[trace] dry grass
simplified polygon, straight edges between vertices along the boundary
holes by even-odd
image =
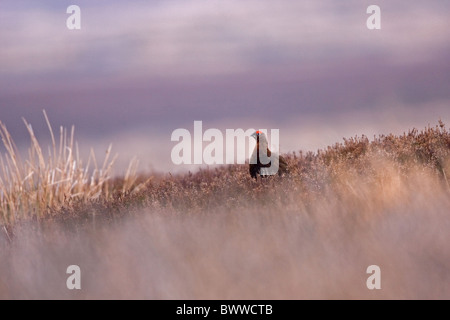
[[[34,133],[31,125],[25,119],[23,120],[30,136],[31,142],[27,160],[22,160],[12,138],[4,124],[0,122],[0,134],[5,148],[7,152],[4,156],[0,156],[0,223],[7,224],[14,224],[16,220],[23,220],[32,216],[43,219],[50,211],[58,210],[65,204],[69,204],[74,201],[86,203],[100,198],[109,199],[111,194],[109,182],[116,157],[111,157],[111,144],[106,152],[103,163],[100,167],[92,150],[90,155],[86,162],[80,157],[78,147],[74,139],[74,126],[69,133],[67,129],[60,127],[59,142],[56,141],[53,130],[44,110],[44,115],[47,122],[52,143],[47,152],[42,148]],[[126,182],[123,187],[123,192],[127,191],[128,186],[135,181],[135,175],[134,163],[131,163],[126,176]]]
[[[151,177],[137,177],[131,170],[127,177],[110,182],[113,190],[90,199],[59,205],[37,223],[26,219],[8,228],[12,240],[0,242],[7,258],[0,260],[0,298],[101,298],[242,299],[359,298],[450,299],[450,258],[448,249],[450,224],[450,133],[442,123],[419,131],[414,129],[401,136],[355,137],[315,153],[294,153],[286,155],[290,175],[270,178],[256,182],[251,179],[245,166],[236,165],[181,175],[155,175]],[[65,268],[71,264],[78,264],[84,272],[82,290],[75,292],[65,289]],[[366,267],[372,264],[380,265],[382,272],[382,290],[369,291],[366,287]]]

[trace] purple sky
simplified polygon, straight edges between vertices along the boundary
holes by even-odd
[[[123,162],[136,154],[146,168],[170,170],[170,134],[174,129],[182,127],[192,130],[193,120],[203,120],[205,128],[280,128],[281,151],[305,149],[312,150],[338,141],[347,135],[401,132],[415,126],[434,125],[440,117],[450,125],[450,45],[448,39],[450,2],[444,1],[369,1],[352,0],[346,1],[193,0],[147,1],[18,1],[7,0],[0,2],[0,121],[5,123],[19,145],[29,143],[21,117],[32,123],[38,135],[47,136],[42,110],[46,109],[54,125],[76,126],[76,135],[83,145],[105,148],[112,141]],[[371,3],[381,6],[382,30],[369,31],[366,27],[366,9]],[[66,9],[72,3],[81,7],[81,30],[74,31],[66,29]]]

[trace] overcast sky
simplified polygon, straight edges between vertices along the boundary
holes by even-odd
[[[296,1],[278,0],[183,0],[137,1],[25,1],[2,0],[0,5],[0,121],[6,124],[19,144],[26,143],[26,132],[21,116],[32,123],[39,134],[47,134],[41,109],[46,109],[55,127],[75,125],[77,137],[100,148],[112,141],[124,161],[132,154],[137,154],[145,166],[170,171],[170,133],[181,126],[193,130],[193,120],[203,120],[205,128],[279,128],[281,151],[305,149],[310,150],[336,142],[348,135],[401,132],[415,126],[434,125],[440,117],[450,124],[450,1],[414,1],[311,0]],[[372,3],[381,7],[381,30],[368,30],[366,26],[367,8]],[[81,9],[81,30],[67,30],[67,6],[77,4]]]

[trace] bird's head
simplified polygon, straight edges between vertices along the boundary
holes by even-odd
[[[256,140],[259,140],[257,139],[261,137],[265,137],[265,136],[263,132],[258,130],[259,131],[255,131],[251,136]]]
[[[268,147],[268,141],[264,132],[259,130],[255,132],[251,135],[259,144],[259,146],[264,148]]]

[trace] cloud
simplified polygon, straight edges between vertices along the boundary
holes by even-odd
[[[134,74],[138,73],[159,75],[202,74],[223,74],[236,73],[260,67],[307,63],[321,59],[335,59],[341,57],[373,54],[384,55],[397,61],[402,60],[430,59],[437,49],[447,49],[447,32],[450,25],[444,10],[434,2],[403,5],[380,1],[382,12],[382,30],[377,33],[368,31],[365,27],[365,6],[358,1],[350,1],[345,4],[339,4],[333,1],[239,1],[235,0],[221,1],[188,0],[151,3],[135,2],[82,3],[82,31],[68,31],[64,21],[68,17],[63,6],[52,8],[24,7],[7,8],[0,13],[0,25],[4,31],[0,36],[3,44],[0,49],[0,57],[2,61],[1,74],[24,76],[28,73],[59,74]]]

